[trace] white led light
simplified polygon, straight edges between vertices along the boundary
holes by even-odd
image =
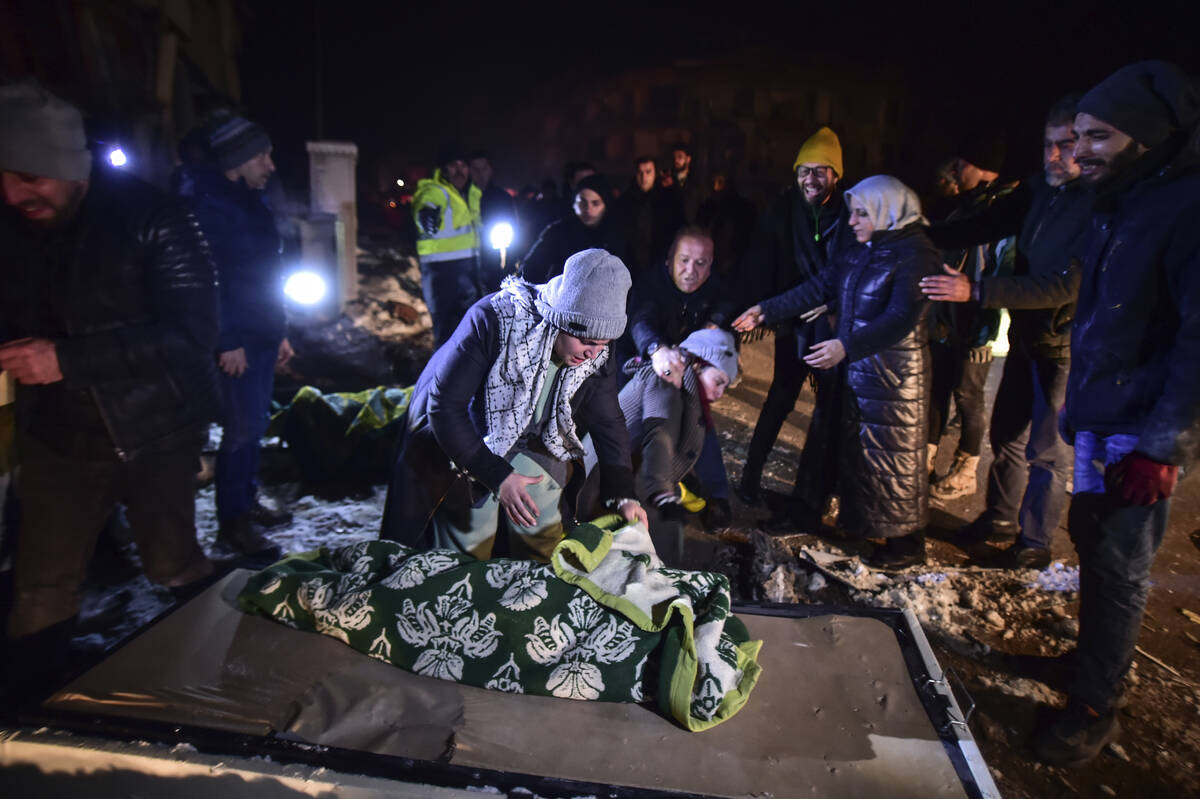
[[[119,147],[114,147],[108,154],[108,158],[112,166],[117,167],[123,167],[128,163],[128,159],[123,150]]]
[[[489,236],[491,245],[495,249],[506,249],[511,245],[513,238],[513,228],[508,222],[500,222],[492,226]]]
[[[298,304],[305,305],[314,305],[321,301],[325,296],[327,289],[326,280],[316,272],[304,270],[295,272],[288,277],[284,286],[284,293],[289,299]]]

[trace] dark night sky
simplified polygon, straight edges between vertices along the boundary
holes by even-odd
[[[753,53],[770,62],[787,59],[791,53],[839,53],[881,69],[903,63],[940,114],[970,116],[973,123],[1036,130],[1047,102],[1070,90],[1086,89],[1123,64],[1153,56],[1170,59],[1194,74],[1200,73],[1200,51],[1185,3],[1019,3],[959,4],[944,12],[912,11],[913,3],[826,2],[777,11],[756,2],[725,3],[720,12],[702,12],[703,5],[592,3],[542,5],[540,13],[500,3],[473,5],[473,10],[447,18],[438,2],[357,2],[353,0],[251,0],[241,60],[246,112],[271,128],[285,178],[304,181],[303,141],[316,137],[317,28],[320,32],[321,92],[325,138],[355,140],[365,161],[391,149],[418,159],[431,153],[443,129],[473,130],[486,120],[501,119],[523,104],[553,98],[559,87],[639,66]]]

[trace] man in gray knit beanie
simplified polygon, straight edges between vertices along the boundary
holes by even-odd
[[[31,81],[0,86],[0,171],[3,175],[4,202],[33,227],[48,228],[62,224],[72,216],[86,194],[91,170],[92,156],[87,148],[82,116],[78,109]]]
[[[437,350],[417,381],[407,413],[406,428],[385,509],[381,537],[411,544],[454,549],[481,559],[493,556],[498,531],[507,526],[508,555],[546,560],[563,534],[564,519],[598,516],[597,508],[559,508],[575,464],[582,466],[584,432],[590,433],[595,448],[601,499],[631,522],[646,522],[646,513],[635,497],[628,437],[617,401],[617,386],[608,343],[625,331],[630,274],[621,260],[601,249],[588,249],[567,258],[562,274],[541,285],[510,277],[498,291],[474,303],[447,342]]]

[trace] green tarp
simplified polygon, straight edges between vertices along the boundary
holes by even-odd
[[[288,404],[273,413],[267,435],[280,437],[294,453],[305,480],[311,484],[342,483],[381,483],[387,481],[391,473],[396,443],[413,388],[375,388],[359,392],[326,394],[311,386],[300,388]]]

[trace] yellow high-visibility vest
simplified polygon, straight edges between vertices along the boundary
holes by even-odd
[[[466,200],[454,186],[442,177],[441,170],[437,169],[432,178],[420,180],[413,198],[412,207],[418,230],[417,250],[420,264],[476,257],[480,247],[481,205],[481,189],[469,183]],[[419,214],[421,210],[431,206],[438,208],[441,216],[439,228],[432,236],[426,233],[420,223]]]

